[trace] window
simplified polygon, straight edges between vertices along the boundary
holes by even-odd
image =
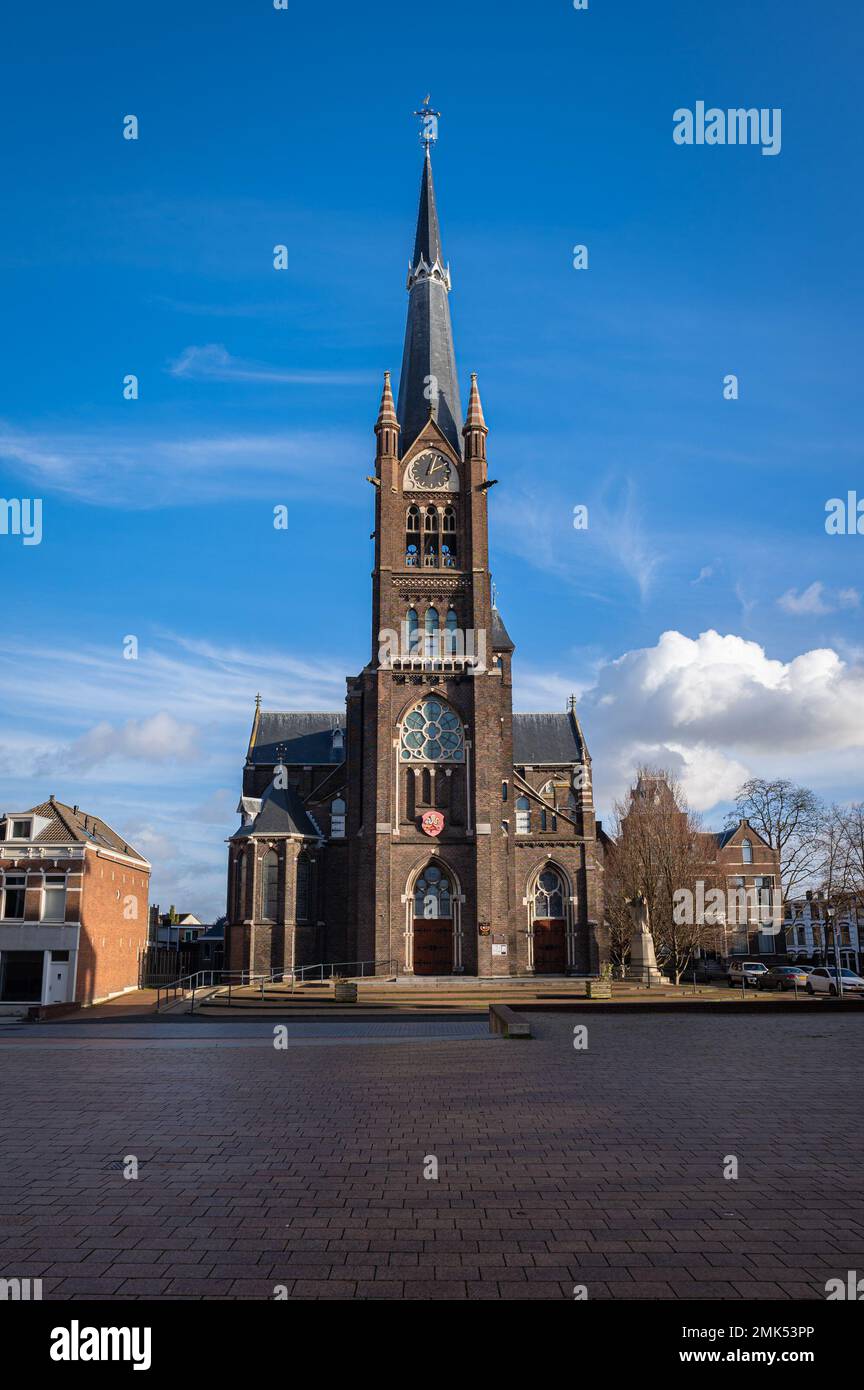
[[[465,763],[464,732],[460,718],[452,708],[439,698],[430,698],[420,701],[406,716],[402,725],[400,744],[400,762],[424,762]]]
[[[452,506],[447,506],[444,511],[442,521],[442,543],[441,547],[442,565],[446,568],[452,568],[456,566],[457,558],[456,518],[455,510]]]
[[[459,622],[456,610],[452,606],[448,610],[445,622],[445,630],[444,651],[444,655],[453,655],[457,653],[458,643]]]
[[[539,876],[534,893],[534,919],[564,918],[564,887],[560,875],[551,867],[545,869]]]
[[[236,888],[235,911],[235,917],[239,920],[244,919],[246,908],[247,860],[246,855],[241,852],[235,864],[235,884]]]
[[[502,802],[506,803],[508,800],[508,794],[509,792],[508,783],[506,780],[502,782]]]
[[[296,920],[302,922],[307,920],[309,913],[310,864],[306,856],[301,856],[297,862]]]
[[[419,563],[420,525],[420,514],[417,505],[412,505],[408,510],[406,518],[406,546],[405,563],[406,567],[417,567]]]
[[[413,607],[408,610],[406,617],[406,644],[409,655],[414,655],[418,654],[420,645],[418,634],[419,630],[419,620],[417,610]]]
[[[278,916],[278,895],[279,865],[278,856],[275,850],[270,850],[265,856],[263,862],[263,916],[266,920],[275,921]]]
[[[0,1002],[39,1002],[42,998],[43,961],[44,952],[9,951],[4,949],[0,963]]]
[[[332,801],[330,806],[331,822],[331,838],[343,838],[345,834],[346,812],[346,804],[343,799],[337,798]]]
[[[3,918],[14,920],[23,920],[26,883],[26,875],[22,873],[7,873],[5,877],[3,911]]]
[[[423,532],[423,567],[434,568],[438,566],[438,533],[439,521],[437,509],[433,506],[428,506],[424,517]]]
[[[742,842],[742,861],[746,864],[751,864],[753,861],[753,849],[752,842],[748,839],[745,838]]]
[[[440,641],[440,620],[438,610],[430,606],[426,611],[424,623],[426,635],[424,645],[424,655],[428,658],[434,658],[439,655]]]
[[[451,889],[449,880],[443,875],[440,866],[430,864],[416,881],[414,893],[414,918],[444,918],[448,919],[452,916]]]
[[[47,874],[45,880],[42,905],[42,920],[49,922],[64,922],[65,918],[66,898],[66,879],[65,874]]]
[[[529,799],[523,795],[516,799],[516,834],[526,834],[530,832],[530,819],[531,815]]]
[[[12,820],[10,839],[30,839],[31,827],[32,822],[28,819]]]

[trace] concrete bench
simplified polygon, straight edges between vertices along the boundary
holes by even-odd
[[[507,1038],[525,1038],[530,1039],[532,1035],[529,1022],[506,1004],[497,1003],[489,1005],[489,1024],[490,1032],[502,1034]]]

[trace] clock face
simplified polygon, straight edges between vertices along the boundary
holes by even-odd
[[[417,490],[454,490],[458,485],[454,467],[445,456],[433,450],[426,450],[417,456],[409,465],[406,471],[405,482],[406,488]]]

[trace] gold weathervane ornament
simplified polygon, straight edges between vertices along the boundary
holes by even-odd
[[[441,113],[430,107],[430,94],[427,94],[423,106],[412,114],[421,121],[420,138],[428,155],[432,144],[438,140],[438,123]]]

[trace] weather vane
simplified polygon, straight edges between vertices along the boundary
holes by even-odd
[[[415,117],[419,118],[421,123],[420,138],[425,147],[426,153],[430,151],[431,144],[436,142],[438,138],[438,123],[441,113],[430,107],[430,95],[427,94],[422,108],[414,112]]]

